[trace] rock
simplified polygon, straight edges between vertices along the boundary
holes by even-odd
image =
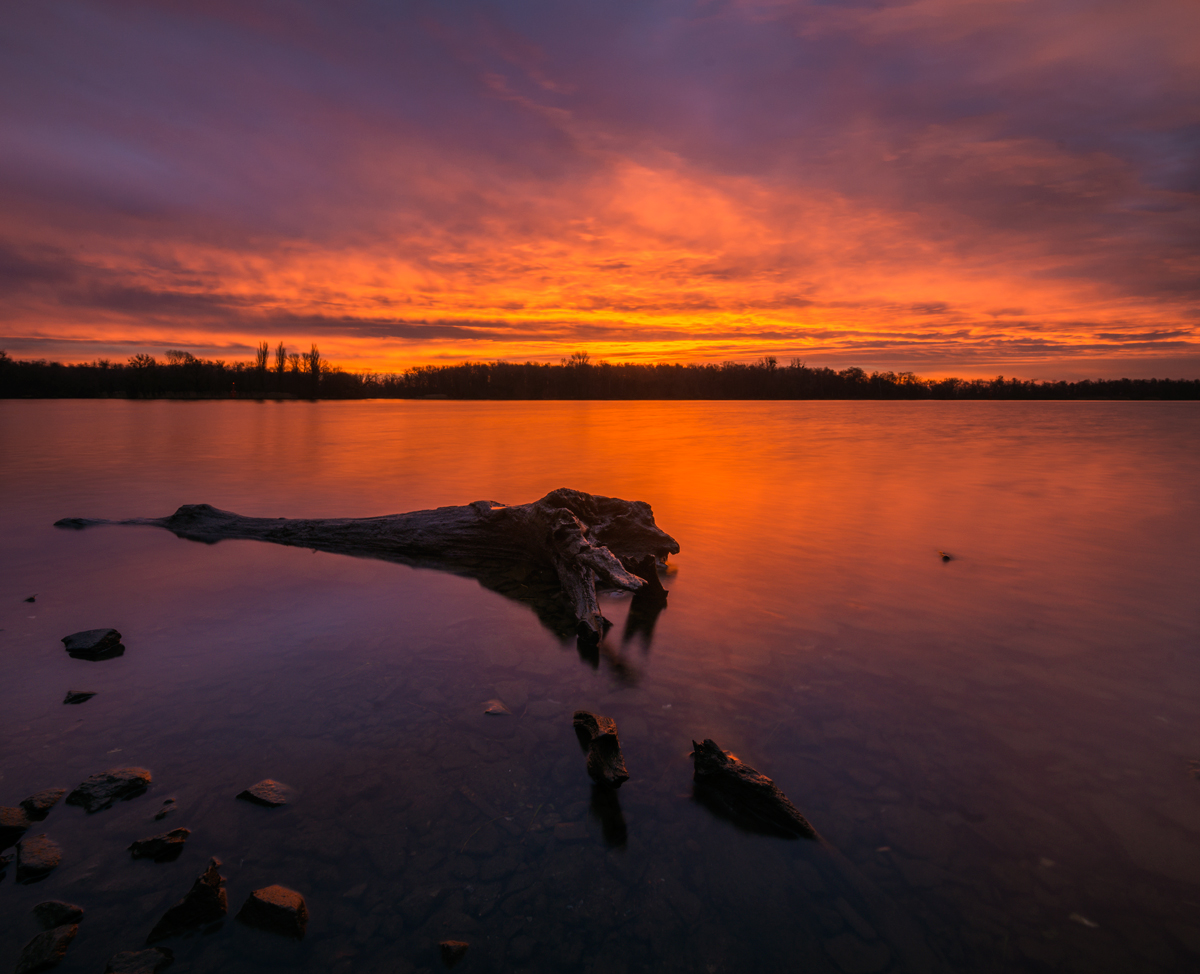
[[[90,699],[96,695],[96,692],[90,691],[72,690],[68,690],[63,702],[65,704],[80,704]]]
[[[78,925],[64,925],[44,932],[33,938],[23,949],[16,966],[15,974],[34,974],[54,968],[63,958],[70,944],[78,932]]]
[[[17,846],[17,864],[16,879],[18,883],[30,883],[42,879],[61,863],[62,853],[61,847],[44,833],[34,836],[24,838]]]
[[[64,925],[76,924],[81,921],[84,915],[84,909],[78,906],[58,900],[51,900],[40,903],[34,907],[32,911],[43,928],[47,930]]]
[[[299,892],[277,885],[272,885],[252,892],[237,915],[237,919],[251,926],[298,939],[303,939],[308,921],[308,913],[304,898]]]
[[[27,830],[31,821],[23,808],[0,807],[0,850],[6,849],[18,842]]]
[[[753,830],[796,837],[816,838],[815,830],[769,777],[744,764],[731,753],[722,751],[710,738],[700,743],[693,741],[694,779],[697,799],[714,810]]]
[[[452,940],[444,940],[439,943],[440,952],[443,961],[448,968],[451,968],[463,959],[469,947],[469,943],[467,942]]]
[[[105,974],[156,974],[171,964],[174,959],[172,951],[166,948],[150,948],[138,951],[123,951],[113,956],[106,965]]]
[[[219,920],[227,914],[227,895],[223,886],[224,878],[219,875],[220,860],[212,858],[206,870],[200,875],[184,898],[166,912],[153,929],[147,939],[148,943],[167,938]]]
[[[115,955],[109,960],[104,974],[156,974],[171,964],[174,959],[172,951],[166,948],[149,948],[137,951],[124,951]]]
[[[34,596],[30,596],[23,600],[24,602],[28,603],[32,603],[36,602],[36,595]]]
[[[134,859],[151,858],[158,862],[167,862],[178,858],[190,833],[188,828],[178,828],[168,832],[140,840],[137,840],[128,847]]]
[[[164,800],[162,807],[155,816],[155,820],[161,820],[176,811],[176,801],[172,797]]]
[[[287,804],[290,789],[281,783],[270,779],[264,779],[237,795],[236,798],[269,807],[277,807]]]
[[[629,778],[622,754],[615,721],[611,718],[577,710],[574,715],[573,722],[576,733],[587,752],[587,770],[592,779],[598,784],[616,788]]]
[[[511,715],[511,711],[505,706],[503,702],[498,699],[493,699],[486,702],[484,713],[488,715]]]
[[[101,628],[77,632],[61,639],[69,655],[75,658],[97,661],[113,658],[122,655],[126,649],[121,643],[121,635],[117,630]]]
[[[64,788],[53,788],[41,791],[23,800],[20,805],[31,821],[40,821],[46,818],[52,808],[68,791]]]
[[[152,779],[151,773],[146,768],[128,767],[108,770],[91,776],[83,782],[66,797],[66,804],[83,806],[89,814],[108,808],[118,800],[127,800],[145,792]]]
[[[10,854],[6,855],[0,855],[0,879],[2,879],[6,873],[7,868],[14,858],[14,854]]]

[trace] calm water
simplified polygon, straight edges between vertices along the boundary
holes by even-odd
[[[98,972],[112,953],[138,947],[163,911],[184,894],[211,854],[223,859],[232,916],[252,889],[276,882],[304,893],[313,919],[300,945],[226,921],[220,930],[170,941],[178,972],[298,971],[378,974],[439,970],[436,941],[452,936],[473,945],[458,970],[627,972],[1194,971],[1200,963],[1200,785],[1189,762],[1200,760],[1200,405],[1189,403],[221,403],[0,401],[0,715],[0,805],[116,765],[144,765],[156,776],[149,794],[91,816],[60,804],[41,828],[65,848],[62,866],[35,886],[0,880],[0,969],[37,930],[28,909],[44,899],[66,898],[89,911],[59,971]],[[263,516],[365,516],[488,499],[523,504],[560,485],[648,502],[683,550],[672,562],[668,610],[625,637],[629,600],[605,601],[614,627],[596,659],[541,627],[532,611],[466,579],[397,565],[241,541],[202,546],[153,528],[53,529],[60,516],[159,516],[193,501]],[[822,844],[748,835],[691,800],[690,740],[709,736],[773,778],[825,836]],[[631,775],[615,808],[594,800],[569,717],[579,707],[616,718]],[[69,659],[58,639],[100,625],[120,628],[128,652],[104,663]],[[130,860],[127,845],[166,827],[193,829],[184,854],[172,864]],[[295,787],[295,802],[271,811],[233,800],[238,791],[267,776]],[[98,691],[80,707],[60,703],[67,688]],[[484,701],[501,697],[514,716],[484,717]],[[161,824],[152,817],[167,796],[180,810]]]

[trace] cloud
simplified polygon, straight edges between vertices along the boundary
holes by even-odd
[[[553,359],[587,341],[596,354],[668,359],[917,349],[932,362],[1005,354],[1063,361],[1078,353],[1117,348],[1169,356],[1195,347],[1200,300],[1199,13],[1191,4],[999,0],[844,3],[674,2],[347,5],[83,3],[23,7],[11,17],[12,56],[0,63],[0,280],[5,331],[45,354],[125,343],[251,348],[258,334],[319,341],[332,357],[379,368],[451,356],[534,355]]]

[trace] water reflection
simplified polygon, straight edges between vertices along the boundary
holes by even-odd
[[[954,405],[799,404],[193,404],[0,402],[2,524],[0,805],[123,764],[153,769],[152,793],[93,816],[59,805],[39,827],[63,846],[63,863],[36,888],[0,880],[0,966],[34,936],[30,907],[53,897],[89,910],[62,969],[102,970],[115,951],[135,948],[213,854],[222,859],[232,907],[271,883],[301,891],[313,918],[301,946],[229,922],[215,934],[170,940],[179,964],[194,972],[380,974],[438,970],[440,939],[472,942],[461,969],[719,972],[804,969],[816,972],[1186,972],[1200,959],[1200,788],[1188,762],[1200,759],[1195,550],[1200,543],[1200,411],[1188,404]],[[237,541],[205,548],[152,532],[96,531],[68,537],[45,526],[65,513],[140,515],[200,499],[255,513],[368,515],[492,496],[521,501],[564,483],[652,501],[658,521],[682,542],[668,612],[627,599],[604,601],[614,630],[581,661],[570,627],[549,628],[510,595],[443,573]],[[828,842],[788,842],[736,828],[693,799],[691,737],[709,735],[770,774]],[[631,776],[616,796],[595,794],[570,727],[579,707],[615,718]],[[163,828],[152,820],[167,796],[192,834],[177,863],[130,862],[128,844]],[[101,664],[69,658],[58,639],[98,624],[119,626],[130,650]],[[233,796],[264,776],[294,784],[298,800],[282,809],[255,809]],[[98,692],[84,707],[61,706],[68,686]],[[480,701],[502,699],[512,715],[485,716]]]

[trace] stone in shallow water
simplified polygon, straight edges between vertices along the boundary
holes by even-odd
[[[235,796],[238,799],[269,807],[277,807],[287,804],[290,790],[286,785],[271,779],[264,779]]]
[[[4,855],[0,855],[0,879],[3,879],[8,866],[12,861],[15,856],[12,854],[8,854]]]
[[[64,704],[80,704],[90,699],[96,695],[96,692],[70,689],[67,693],[63,701]]]
[[[137,951],[123,951],[113,956],[106,965],[105,974],[156,974],[172,963],[174,959],[173,952],[166,948],[150,948]]]
[[[20,805],[31,820],[38,821],[45,819],[52,808],[68,791],[64,788],[53,788],[43,790],[23,800]]]
[[[488,715],[511,715],[511,712],[500,699],[493,699],[486,702],[484,713]]]
[[[251,926],[298,939],[304,938],[308,917],[308,913],[304,898],[299,892],[277,885],[272,885],[252,892],[237,915],[237,919]]]
[[[24,838],[17,846],[17,865],[16,880],[20,883],[29,883],[42,879],[57,867],[61,861],[62,855],[61,847],[44,833]]]
[[[0,850],[5,849],[17,843],[27,830],[30,824],[30,820],[24,809],[11,807],[0,807]]]
[[[112,769],[92,775],[67,796],[65,803],[84,807],[89,814],[108,808],[118,800],[127,800],[145,792],[152,779],[152,775],[147,769],[134,767]]]
[[[816,831],[769,777],[744,764],[733,754],[722,751],[714,741],[707,739],[700,743],[693,741],[694,779],[697,799],[714,811],[751,830],[792,837],[816,838]]]
[[[173,813],[177,808],[176,801],[173,797],[164,800],[162,807],[154,817],[156,821],[161,820]]]
[[[611,718],[584,711],[576,711],[573,718],[574,729],[581,742],[587,748],[587,769],[590,776],[597,784],[616,788],[629,778],[621,749],[615,721]]]
[[[109,628],[102,628],[77,632],[61,639],[69,655],[75,658],[94,660],[102,660],[112,658],[123,654],[125,648],[121,643],[121,635],[117,630]]]
[[[222,884],[224,880],[219,874],[220,859],[212,858],[207,868],[194,883],[190,891],[174,906],[168,909],[147,938],[148,943],[167,938],[219,920],[227,914],[227,896]]]
[[[469,943],[467,942],[452,940],[444,940],[439,943],[440,952],[443,961],[448,968],[455,966],[465,955],[469,947]]]
[[[42,927],[47,930],[63,925],[76,924],[84,917],[84,909],[78,906],[58,900],[52,900],[40,903],[34,907],[32,911]]]
[[[78,925],[63,925],[37,935],[24,947],[16,965],[15,974],[33,974],[51,969],[61,962],[70,944],[78,932]]]
[[[137,840],[128,847],[132,854],[132,858],[151,858],[158,862],[165,862],[178,858],[190,833],[188,828],[179,828],[144,839]]]

